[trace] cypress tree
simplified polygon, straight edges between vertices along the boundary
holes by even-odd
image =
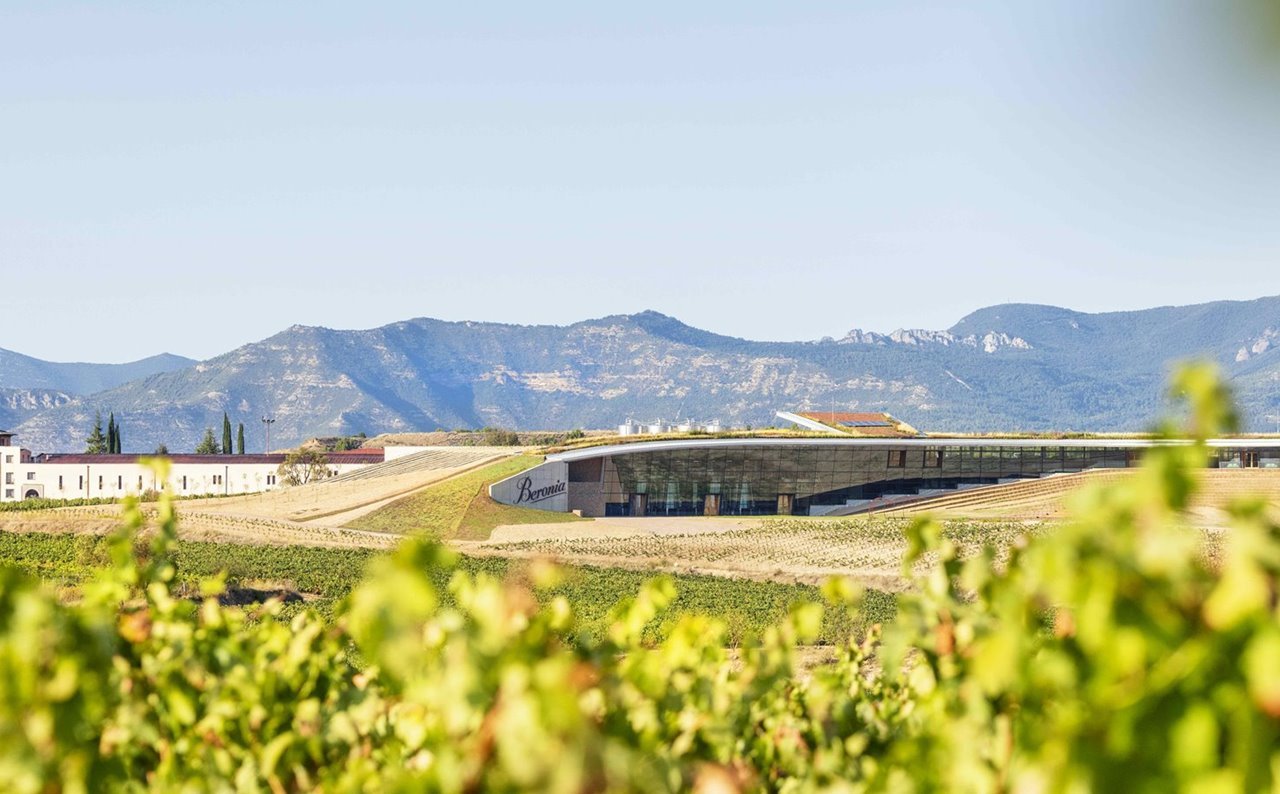
[[[224,412],[222,432],[222,439],[221,450],[222,454],[227,455],[232,454],[232,433],[228,415]]]
[[[107,429],[107,445],[106,454],[114,454],[116,451],[116,425],[113,412],[111,412]]]
[[[115,431],[115,454],[122,454],[122,424],[117,421]]]
[[[244,425],[242,422],[238,424],[237,437],[237,455],[245,455],[245,432]]]

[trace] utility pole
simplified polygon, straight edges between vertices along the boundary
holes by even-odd
[[[270,426],[277,420],[264,416],[261,421],[263,422],[266,434],[266,447],[265,451],[268,455],[270,452]]]

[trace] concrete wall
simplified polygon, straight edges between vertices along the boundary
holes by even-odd
[[[600,483],[586,483],[570,482],[568,492],[568,509],[580,510],[584,517],[600,517],[604,516],[606,508],[605,496]]]
[[[500,503],[554,512],[567,512],[569,508],[568,465],[562,462],[547,462],[489,486],[489,496]]]

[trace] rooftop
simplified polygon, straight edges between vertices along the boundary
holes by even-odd
[[[780,418],[810,430],[857,437],[874,438],[911,438],[923,435],[913,427],[887,413],[879,412],[803,412],[795,413],[780,411],[775,414]]]
[[[241,464],[280,465],[285,461],[286,454],[205,455],[189,454],[154,455],[150,454],[107,454],[53,453],[42,457],[41,462],[51,464],[132,464],[144,459],[160,458],[175,464],[220,464],[224,465]],[[380,449],[325,452],[325,457],[331,464],[374,464],[384,462],[384,452]]]
[[[961,437],[941,438],[922,436],[899,438],[856,437],[841,434],[811,435],[807,436],[697,437],[653,437],[636,441],[555,450],[546,455],[549,461],[568,462],[590,458],[652,452],[702,449],[781,448],[910,449],[996,448],[1097,449],[1136,450],[1164,446],[1192,445],[1193,440],[1146,437],[1019,438],[1011,437]],[[1280,438],[1227,438],[1208,439],[1205,444],[1211,449],[1280,449]]]

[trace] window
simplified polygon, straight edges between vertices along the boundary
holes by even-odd
[[[14,480],[13,473],[9,472],[5,474],[5,484],[13,484]]]
[[[143,477],[139,474],[137,488],[139,492],[143,490]]]
[[[101,474],[99,477],[98,488],[100,492],[104,489],[104,478]]]
[[[80,475],[78,482],[78,490],[84,490],[85,486],[84,481],[84,475]]]
[[[276,475],[267,475],[267,485],[276,485]]]
[[[63,490],[64,486],[63,483],[63,477],[61,474],[58,478],[58,487],[59,491]]]
[[[182,480],[182,489],[185,491],[187,488],[187,477],[183,475]]]
[[[117,490],[123,490],[123,480],[122,475],[118,475],[117,486]]]
[[[5,456],[5,463],[9,464],[13,463],[13,455],[10,454]]]
[[[943,451],[939,449],[926,449],[924,452],[924,468],[942,468]]]
[[[887,466],[890,468],[905,468],[907,454],[906,450],[890,450],[888,453],[888,461]]]
[[[34,481],[36,478],[36,473],[34,472],[28,472],[27,475],[26,479],[29,481]]]
[[[14,493],[13,489],[5,489],[5,498],[13,498],[14,494]]]

